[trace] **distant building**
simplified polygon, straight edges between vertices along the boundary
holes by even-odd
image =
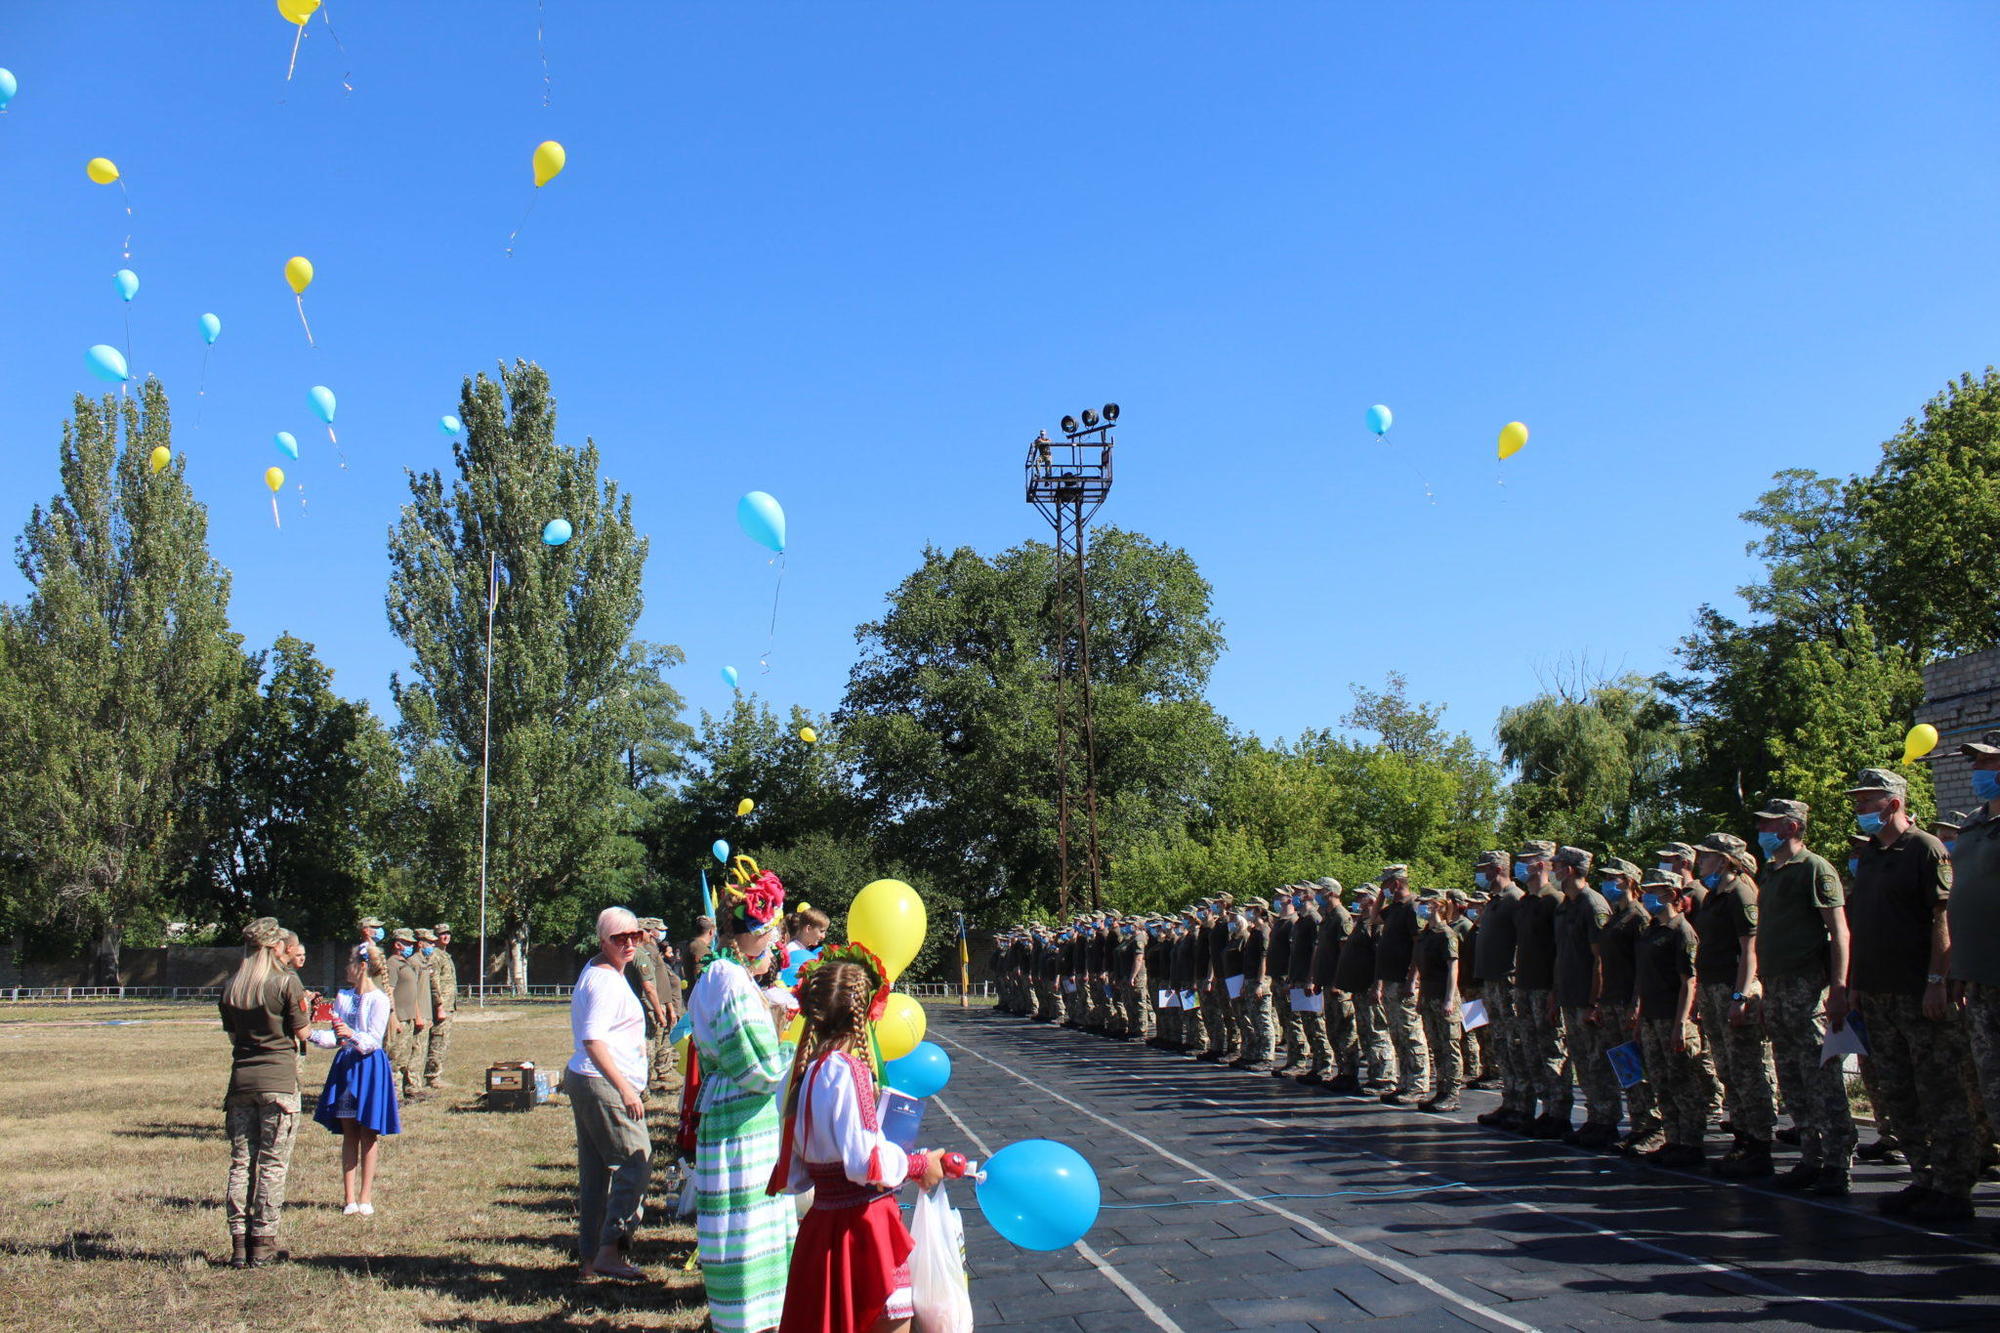
[[[1988,730],[2000,729],[2000,647],[1933,663],[1922,671],[1926,694],[1914,720],[1932,724],[1940,735],[1934,772],[1935,794],[1939,811],[1968,811],[1978,804],[1971,791],[1970,762],[1955,753],[1956,747]]]

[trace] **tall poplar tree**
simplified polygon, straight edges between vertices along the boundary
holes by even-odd
[[[98,984],[117,983],[121,948],[127,929],[162,912],[167,854],[194,808],[188,797],[212,780],[220,748],[251,687],[252,669],[226,619],[231,577],[206,549],[206,510],[194,497],[177,459],[155,474],[147,464],[154,448],[172,449],[168,401],[158,381],[149,379],[133,397],[77,398],[61,441],[60,493],[33,512],[17,543],[17,562],[31,589],[25,602],[5,610],[7,686],[0,694],[0,803],[7,811],[4,836],[29,888],[26,906],[32,915],[90,935]]]
[[[411,497],[390,537],[389,620],[414,657],[409,676],[392,677],[420,874],[443,900],[464,903],[462,919],[477,920],[489,577],[493,584],[488,932],[506,936],[510,984],[526,985],[526,948],[532,934],[571,936],[585,905],[577,895],[637,851],[625,833],[627,756],[659,714],[659,671],[680,655],[633,641],[648,542],[633,529],[629,497],[599,475],[595,444],[559,446],[547,375],[533,363],[518,361],[491,380],[483,374],[463,384],[460,412],[466,435],[452,446],[456,476],[448,483],[438,470],[410,475]],[[544,542],[544,526],[560,518],[573,533],[561,546]]]

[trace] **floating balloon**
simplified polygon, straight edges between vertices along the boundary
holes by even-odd
[[[571,524],[566,519],[556,518],[546,523],[542,531],[542,539],[545,544],[552,547],[560,547],[567,543],[573,535]]]
[[[562,172],[566,164],[566,153],[561,143],[551,140],[539,144],[533,152],[532,162],[535,185],[539,189]]]
[[[1925,723],[1914,726],[1906,736],[1904,745],[1903,762],[1908,763],[1931,753],[1939,743],[1939,733],[1933,725]]]
[[[907,1055],[886,1064],[884,1071],[886,1081],[890,1087],[918,1099],[929,1097],[944,1089],[951,1075],[951,1062],[948,1054],[936,1044],[923,1040]]]
[[[913,998],[900,992],[892,992],[888,998],[883,1016],[874,1023],[877,1047],[884,1062],[899,1060],[912,1053],[924,1039],[927,1023],[922,1006]]]
[[[803,1032],[803,1016],[802,1012],[793,1018],[783,1033],[781,1039],[785,1043],[796,1045]]]
[[[310,346],[317,346],[304,312],[302,300],[303,294],[314,280],[314,268],[310,261],[302,256],[294,256],[287,261],[283,269],[286,282],[295,293],[295,304]]]
[[[213,345],[219,336],[222,327],[221,322],[217,316],[211,313],[204,313],[199,320],[199,328],[206,344]]]
[[[8,70],[0,67],[0,111],[4,111],[7,105],[18,92],[18,83],[15,76]]]
[[[321,0],[276,0],[276,7],[284,18],[295,25],[302,26],[307,23],[320,6]]]
[[[101,344],[90,347],[86,354],[86,362],[91,372],[99,378],[108,382],[129,382],[130,376],[125,358],[117,348]]]
[[[131,269],[120,269],[114,275],[114,282],[116,289],[122,300],[129,303],[138,292],[140,285],[138,276]]]
[[[744,495],[739,501],[737,508],[738,521],[744,532],[753,540],[777,553],[783,553],[786,545],[786,519],[780,503],[769,494],[761,491],[753,491]]]
[[[743,817],[749,815],[755,808],[755,802],[747,797],[739,800],[736,809],[737,817]]]
[[[86,172],[90,180],[101,185],[109,185],[121,179],[119,169],[111,160],[101,157],[89,159],[86,165]]]
[[[846,925],[847,940],[865,945],[881,959],[888,973],[887,979],[893,981],[915,957],[922,944],[927,929],[927,915],[922,901],[905,882],[884,878],[866,885],[850,904]]]
[[[171,461],[171,452],[164,446],[156,446],[150,451],[148,463],[150,471],[156,475],[165,469]]]
[[[293,460],[297,460],[300,455],[299,445],[295,437],[288,432],[280,431],[274,435],[274,444],[277,449]]]
[[[274,522],[274,527],[282,527],[277,503],[277,493],[282,489],[285,479],[285,474],[281,468],[274,466],[267,469],[264,475],[264,481],[271,493],[271,503]]]
[[[1508,422],[1501,430],[1498,439],[1498,457],[1503,461],[1516,453],[1527,443],[1529,436],[1528,428],[1521,421]]]
[[[734,666],[725,666],[720,669],[720,674],[726,685],[732,689],[736,689],[740,675]]]
[[[440,431],[448,436],[456,437],[462,432],[462,424],[456,416],[448,414],[440,418],[439,423]]]
[[[1101,1201],[1100,1185],[1090,1163],[1069,1146],[1048,1140],[1034,1139],[1008,1144],[984,1164],[984,1177],[974,1188],[984,1218],[1006,1239],[1024,1249],[1047,1251],[1063,1249],[1081,1239],[1095,1222]]]
[[[324,386],[313,386],[308,393],[309,407],[322,422],[330,426],[335,418],[337,403],[336,398],[332,391]]]
[[[798,734],[800,738],[804,743],[811,744],[816,743],[818,738],[814,728],[809,726],[801,728]]]
[[[726,864],[730,853],[730,847],[726,840],[718,839],[711,845],[711,852],[717,861]]]
[[[1367,427],[1380,439],[1393,425],[1393,413],[1387,405],[1375,404],[1368,409],[1366,415]]]

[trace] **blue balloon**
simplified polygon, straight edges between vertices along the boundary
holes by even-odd
[[[308,397],[309,406],[316,416],[324,423],[330,425],[334,422],[336,407],[336,399],[332,391],[324,386],[315,386],[309,390]]]
[[[734,666],[725,666],[720,669],[720,674],[726,685],[732,689],[736,689],[740,675]]]
[[[566,520],[558,518],[549,521],[542,530],[542,539],[546,545],[553,547],[563,546],[571,539],[573,532],[571,524]]]
[[[744,532],[755,541],[775,552],[782,553],[786,546],[786,519],[782,508],[775,498],[763,491],[753,491],[744,495],[739,501],[737,508],[738,521]]]
[[[718,861],[726,864],[730,854],[730,847],[726,840],[718,839],[712,844],[711,852]]]
[[[439,426],[442,433],[454,437],[461,433],[463,423],[454,415],[446,414],[439,419]]]
[[[1393,414],[1387,405],[1375,404],[1367,410],[1366,417],[1368,428],[1380,438],[1391,428],[1393,421]]]
[[[114,275],[114,283],[119,294],[124,301],[130,302],[138,292],[140,284],[138,276],[131,269],[120,269]]]
[[[16,77],[8,70],[0,67],[0,108],[4,108],[18,92],[18,83]]]
[[[890,1087],[918,1099],[929,1097],[944,1089],[951,1075],[951,1058],[941,1047],[928,1041],[920,1042],[908,1055],[884,1064],[885,1079]]]
[[[293,460],[297,460],[300,455],[299,446],[295,437],[288,432],[280,431],[275,434],[274,443],[277,449]]]
[[[125,358],[116,348],[102,344],[90,347],[86,354],[86,364],[93,374],[105,381],[119,383],[129,381],[130,376]]]
[[[212,345],[219,336],[222,326],[218,317],[212,313],[204,313],[199,320],[199,327],[206,344]]]
[[[1087,1233],[1097,1216],[1101,1200],[1099,1183],[1090,1163],[1070,1147],[1048,1140],[1032,1138],[1003,1147],[984,1165],[985,1179],[976,1185],[976,1199],[987,1221],[1006,1239],[1024,1249],[1048,1251],[1066,1248]]]

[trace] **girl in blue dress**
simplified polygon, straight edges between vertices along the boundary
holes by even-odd
[[[319,1047],[338,1048],[313,1118],[342,1137],[343,1214],[373,1216],[372,1186],[376,1171],[379,1135],[401,1132],[393,1069],[382,1046],[392,1014],[392,1000],[382,986],[387,976],[386,956],[370,943],[354,949],[346,971],[347,988],[340,991],[335,1003],[332,1031],[311,1031],[308,1039]]]

